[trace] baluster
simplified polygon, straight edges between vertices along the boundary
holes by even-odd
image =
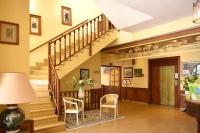
[[[66,50],[67,52],[66,47],[66,34],[64,37],[64,60],[66,60]]]
[[[103,34],[103,13],[101,16],[101,37]]]
[[[69,34],[69,57],[71,57],[71,31]]]
[[[62,55],[61,48],[61,37],[59,40],[59,52],[60,50],[59,57],[59,65],[61,62],[61,53]]]
[[[99,22],[100,24],[99,19],[99,15],[97,18],[97,38],[99,38]]]
[[[90,21],[90,45],[92,42],[92,21]]]
[[[51,63],[50,65],[51,61],[50,62],[51,58],[51,42],[49,42],[48,45],[48,63],[49,61],[48,67],[49,67],[48,71],[49,75],[51,75]],[[52,76],[48,76],[49,86],[48,84],[48,89],[50,89],[51,81],[51,77]]]
[[[107,19],[105,15],[104,15],[105,27],[104,26],[105,30],[105,34],[106,32],[107,27],[106,29],[106,27]]]
[[[86,47],[88,44],[88,22],[86,25]]]
[[[96,19],[94,19],[94,40],[96,40],[96,24],[95,26],[96,22]]]
[[[80,26],[78,29],[78,52],[80,49]]]
[[[82,41],[83,41],[82,45],[84,48],[84,24],[82,27]]]
[[[73,55],[76,51],[76,46],[75,48],[76,43],[76,39],[75,34],[76,36],[75,31],[77,30],[74,30],[74,51]]]
[[[54,67],[56,67],[56,41],[54,41],[54,62],[53,60],[54,64]]]

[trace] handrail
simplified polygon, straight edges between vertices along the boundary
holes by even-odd
[[[84,21],[71,28],[66,31],[64,31],[64,32],[49,40],[44,43],[43,43],[40,45],[36,47],[29,51],[29,53],[30,53],[43,46],[49,42],[50,42],[56,38],[60,37],[58,36],[64,36],[62,35],[67,34],[73,30],[77,28],[82,26],[83,25],[88,22],[88,19]]]

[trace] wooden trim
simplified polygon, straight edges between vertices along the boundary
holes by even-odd
[[[168,66],[175,66],[175,73],[178,73],[179,76],[178,81],[180,81],[180,56],[177,56],[173,57],[161,58],[153,59],[149,59],[148,64],[148,70],[149,68],[148,72],[149,78],[148,82],[149,90],[149,103],[157,104],[161,104],[159,102],[159,96],[160,96],[159,92],[156,91],[156,87],[155,86],[153,91],[152,86],[152,85],[156,85],[155,84],[153,79],[152,78],[153,72],[152,74],[152,69],[153,67]],[[180,84],[177,85],[179,86],[175,86],[175,107],[180,107]],[[156,79],[159,80],[159,77]],[[155,82],[159,82],[157,81],[155,81]],[[155,77],[155,72],[154,75]]]
[[[152,37],[145,39],[135,41],[127,43],[126,43],[119,45],[111,47],[105,48],[101,51],[106,52],[113,51],[123,49],[125,49],[136,46],[136,45],[140,45],[149,43],[153,43],[154,42],[167,40],[179,37],[187,36],[192,35],[199,33],[200,33],[200,27],[196,27],[194,28],[193,28],[181,31],[176,32],[163,35],[155,36],[157,37]]]
[[[148,98],[149,100],[149,89],[147,88],[129,87],[122,87],[122,99],[129,100],[139,101],[148,103],[149,102]]]

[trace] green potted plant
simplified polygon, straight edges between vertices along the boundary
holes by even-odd
[[[186,99],[193,100],[191,99],[196,99],[197,96],[198,98],[197,91],[196,89],[200,87],[199,86],[197,83],[195,83],[198,78],[197,74],[194,74],[190,76],[184,78],[183,83],[183,89],[185,90],[186,98]]]

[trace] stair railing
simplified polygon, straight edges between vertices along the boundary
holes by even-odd
[[[59,64],[60,66],[64,61],[68,60],[74,55],[79,52],[83,49],[87,47],[89,48],[89,54],[91,57],[92,53],[92,42],[93,42],[109,31],[114,28],[114,27],[104,14],[102,14],[97,17],[89,21],[85,21],[82,23],[62,34],[54,38],[48,42],[48,48],[49,68],[49,91],[50,91],[55,103],[56,107],[56,111],[59,116],[61,115],[61,103],[60,84],[60,80],[57,74],[56,70]]]

